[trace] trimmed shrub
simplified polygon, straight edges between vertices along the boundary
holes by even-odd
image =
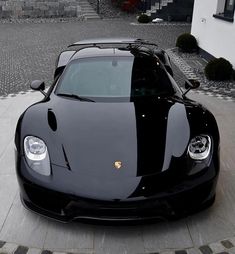
[[[198,44],[196,38],[192,35],[188,33],[183,33],[185,34],[180,35],[177,40],[176,45],[182,52],[191,53],[196,52],[198,49]]]
[[[138,18],[139,19],[137,19],[139,23],[148,23],[152,21],[151,17],[149,17],[149,16],[145,14],[141,14]]]
[[[209,80],[218,81],[230,80],[232,78],[233,72],[233,68],[230,62],[223,58],[217,58],[213,60],[212,60],[206,65],[205,70],[205,74],[206,76]]]

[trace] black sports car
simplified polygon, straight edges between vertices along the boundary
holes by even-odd
[[[174,80],[170,60],[165,51],[158,49],[154,43],[138,39],[105,39],[82,41],[75,43],[59,55],[56,65],[54,82],[47,92],[43,92],[45,85],[42,81],[32,81],[31,88],[42,92],[46,96],[43,100],[29,107],[21,116],[18,122],[15,135],[16,155],[16,168],[22,202],[27,208],[44,215],[63,221],[79,219],[114,220],[137,220],[157,218],[169,218],[199,210],[212,204],[215,197],[215,191],[219,170],[219,133],[215,117],[200,104],[187,98],[186,94],[190,89],[199,87],[199,83],[194,81],[186,81],[186,91],[183,93]]]

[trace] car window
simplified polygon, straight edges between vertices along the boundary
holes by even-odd
[[[152,57],[133,57],[120,57],[114,56],[116,57],[105,57],[87,58],[74,60],[67,66],[59,82],[56,92],[58,94],[71,94],[85,97],[89,97],[99,101],[105,100],[107,98],[125,98],[130,102],[133,98],[159,95],[159,94],[172,92],[173,88],[169,79],[163,68],[156,58]]]

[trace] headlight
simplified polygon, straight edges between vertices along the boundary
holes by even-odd
[[[191,158],[195,160],[202,160],[206,159],[209,155],[211,150],[211,138],[207,135],[201,135],[193,138],[190,142],[188,148],[188,153]]]
[[[30,168],[37,172],[38,173],[47,176],[51,175],[50,162],[49,156],[48,152],[47,147],[43,140],[39,138],[32,136],[26,136],[24,140],[24,150],[26,157],[27,162]]]

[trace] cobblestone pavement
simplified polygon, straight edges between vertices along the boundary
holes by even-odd
[[[172,61],[177,67],[176,69],[180,69],[186,78],[190,79],[194,79],[200,81],[201,85],[197,92],[201,94],[205,94],[209,96],[217,97],[217,98],[233,102],[235,102],[235,81],[216,82],[207,80],[204,73],[204,69],[207,63],[205,59],[201,58],[198,54],[179,54],[175,48],[173,49],[168,49],[167,52],[170,57]]]
[[[134,20],[110,20],[88,21],[81,21],[71,20],[68,22],[63,22],[31,23],[26,21],[25,23],[10,23],[0,24],[0,29],[1,33],[0,40],[0,48],[0,96],[17,93],[21,91],[25,91],[29,89],[29,85],[32,80],[37,79],[45,80],[48,86],[51,83],[53,74],[54,63],[60,51],[73,42],[83,39],[98,37],[135,37],[148,39],[157,42],[161,47],[166,48],[174,47],[177,36],[184,32],[190,31],[190,25],[168,26],[157,25],[145,26],[136,26],[130,25]]]

